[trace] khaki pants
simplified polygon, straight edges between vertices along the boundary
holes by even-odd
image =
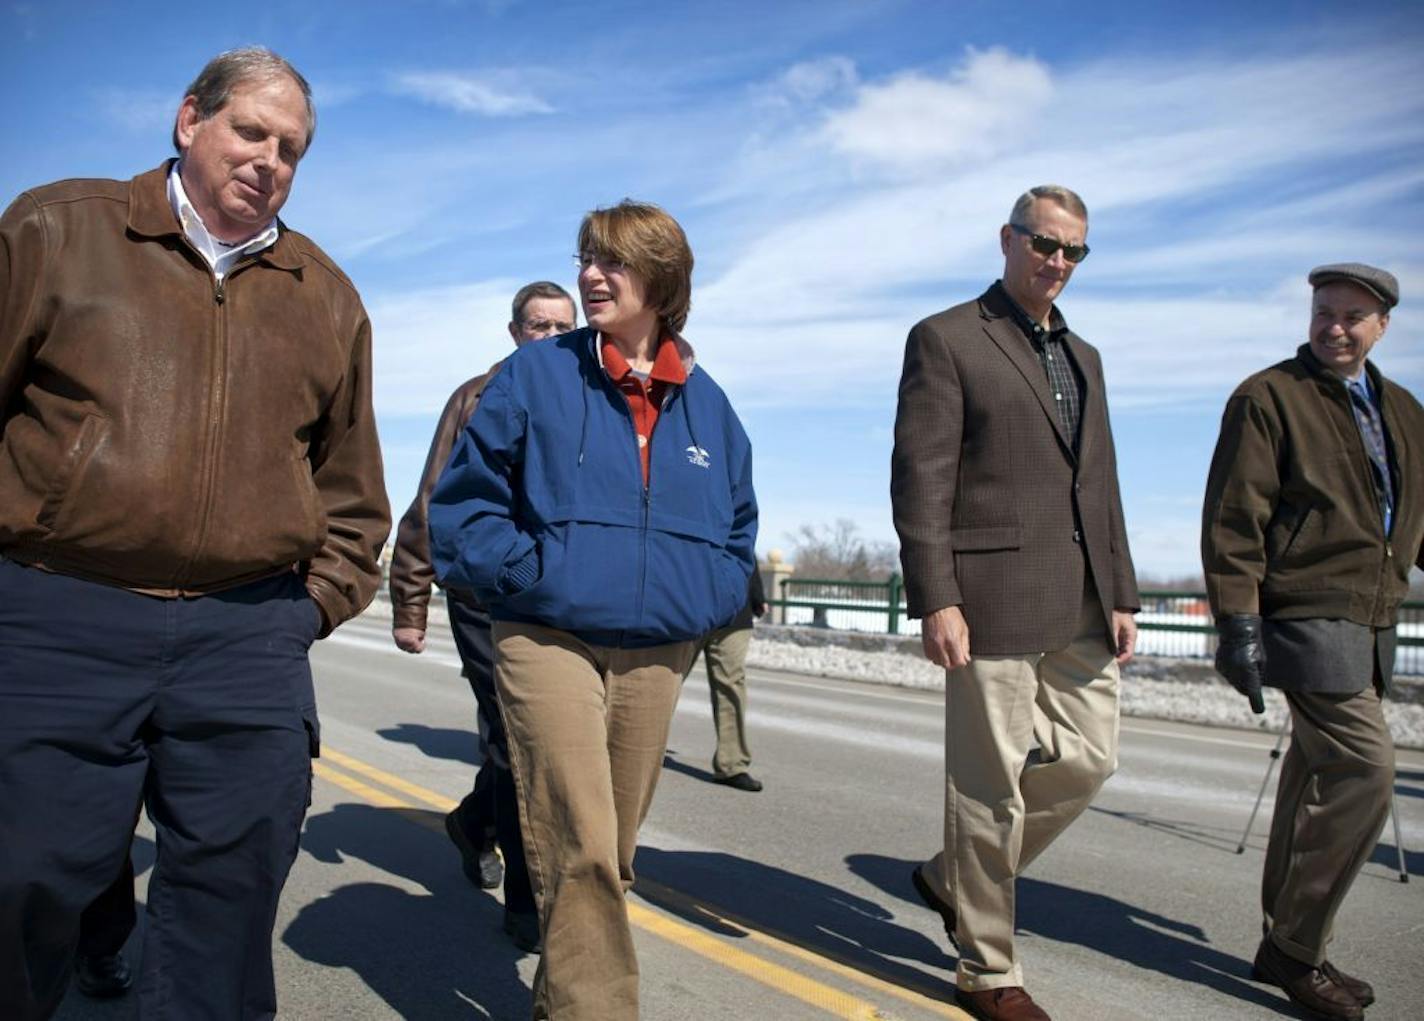
[[[632,885],[637,832],[651,804],[681,683],[697,652],[691,641],[641,649],[593,647],[562,630],[496,621],[493,632],[496,649],[495,683],[506,730],[531,881],[545,947],[534,980],[534,1018],[555,1021],[630,1021],[638,1017],[638,968],[627,916],[625,894]]]
[[[717,777],[728,777],[747,772],[751,761],[746,735],[745,711],[746,701],[745,663],[753,632],[751,628],[727,629],[712,632],[704,641],[702,649],[705,660],[717,741],[712,770]]]
[[[1370,857],[1388,816],[1394,779],[1394,751],[1378,692],[1372,687],[1354,695],[1285,692],[1292,714],[1293,733],[1282,767],[1263,874],[1262,905],[1271,939],[1285,954],[1316,966],[1324,961],[1336,914],[1364,862]]]
[[[1119,670],[1107,641],[1099,602],[1085,598],[1075,640],[1063,651],[1019,656],[975,657],[967,666],[946,674],[946,788],[944,849],[921,869],[925,880],[956,910],[960,954],[956,981],[961,989],[976,990],[1024,984],[1014,943],[1015,879],[1088,804],[1117,763]]]

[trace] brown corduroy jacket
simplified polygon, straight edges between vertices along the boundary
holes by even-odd
[[[371,397],[371,330],[363,305],[350,281],[312,241],[282,225],[275,245],[235,265],[220,284],[185,237],[167,197],[165,165],[128,181],[68,180],[24,192],[0,218],[0,554],[19,562],[155,595],[199,595],[300,566],[328,629],[362,610],[379,585],[378,555],[391,526]]]
[[[997,285],[978,298],[925,319],[910,331],[900,385],[892,463],[891,496],[911,617],[922,617],[946,606],[960,605],[967,620],[972,651],[980,654],[1009,655],[1058,650],[1072,642],[1082,602],[1085,570],[1090,568],[1102,608],[1104,641],[1112,648],[1111,612],[1140,607],[1125,529],[1100,359],[1096,350],[1070,331],[1065,339],[1084,382],[1078,450],[1064,434],[1042,364],[1013,318],[1007,297]]]
[[[452,451],[474,411],[484,387],[500,368],[501,360],[485,373],[466,381],[451,395],[438,421],[415,497],[400,521],[390,567],[389,586],[393,609],[393,628],[410,627],[425,630],[435,573],[431,562],[428,523],[428,509],[430,494],[449,460]]]
[[[1206,488],[1202,529],[1202,555],[1209,599],[1214,613],[1251,613],[1279,619],[1333,618],[1376,628],[1393,626],[1408,591],[1410,565],[1424,566],[1424,407],[1407,391],[1382,376],[1372,362],[1365,365],[1374,393],[1378,396],[1389,441],[1395,501],[1392,533],[1385,535],[1374,475],[1343,381],[1314,358],[1307,343],[1292,357],[1248,378],[1235,391],[1226,406]]]

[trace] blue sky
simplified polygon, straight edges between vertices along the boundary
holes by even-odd
[[[687,335],[739,410],[755,445],[763,554],[799,525],[851,518],[869,538],[892,539],[887,490],[895,391],[906,330],[921,317],[977,295],[1003,268],[995,234],[1020,190],[1049,180],[1075,187],[1090,205],[1092,252],[1059,302],[1071,325],[1103,351],[1130,536],[1141,573],[1195,573],[1200,494],[1222,404],[1235,383],[1304,341],[1310,266],[1343,259],[1373,262],[1398,274],[1404,298],[1375,359],[1385,372],[1424,395],[1424,7],[1418,4],[985,2],[575,3],[318,0],[240,6],[46,1],[0,6],[0,192],[6,201],[26,187],[67,176],[131,177],[166,157],[173,111],[200,64],[220,49],[260,42],[290,58],[314,84],[321,126],[282,217],[331,252],[360,288],[375,325],[377,402],[393,508],[409,503],[435,419],[450,390],[507,351],[508,298],[522,281],[547,276],[572,288],[573,235],[585,210],[631,196],[661,203],[685,226],[698,259]]]

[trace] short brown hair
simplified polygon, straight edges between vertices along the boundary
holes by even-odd
[[[647,304],[655,310],[666,328],[678,333],[685,324],[691,305],[691,278],[694,261],[685,233],[675,219],[657,205],[625,199],[613,207],[596,209],[586,214],[579,228],[577,245],[579,254],[619,261],[639,276],[645,287]]]
[[[1081,219],[1086,223],[1088,216],[1086,205],[1077,193],[1063,186],[1054,184],[1047,184],[1030,188],[1017,199],[1010,214],[1009,224],[1027,227],[1026,220],[1029,212],[1036,200],[1045,199],[1055,202],[1073,216]]]
[[[265,47],[251,46],[223,52],[208,62],[187,89],[183,97],[194,96],[199,121],[208,120],[224,108],[237,88],[256,83],[264,83],[283,76],[289,77],[298,87],[305,102],[307,117],[307,130],[302,154],[310,147],[316,128],[316,115],[310,84],[288,61]],[[172,141],[175,150],[181,153],[175,117]]]
[[[511,317],[515,323],[522,324],[524,320],[524,312],[528,303],[536,298],[568,301],[575,309],[575,319],[577,314],[576,304],[569,292],[556,283],[544,279],[527,284],[519,289],[512,300]]]

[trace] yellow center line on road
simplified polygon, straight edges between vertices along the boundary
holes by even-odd
[[[935,1015],[953,1019],[963,1019],[969,1016],[961,1009],[935,997],[933,988],[923,990],[889,981],[854,965],[806,948],[792,940],[757,928],[742,917],[651,880],[639,879],[635,888],[655,903],[674,904],[682,910],[705,916],[723,927],[739,931],[748,939],[875,990],[893,996]]]
[[[894,1016],[869,1002],[739,948],[629,900],[628,907],[630,921],[639,928],[792,997],[846,1021],[886,1021]],[[434,831],[443,832],[443,824],[420,813],[419,806],[357,779],[363,777],[445,813],[458,802],[340,752],[323,747],[320,760],[313,761],[314,774],[378,807],[404,810],[412,820]],[[744,931],[753,941],[841,977],[909,1002],[935,1015],[953,1019],[968,1019],[968,1015],[959,1009],[750,927],[743,919],[728,920],[720,911],[660,884],[647,884],[651,892],[695,906],[699,911]]]

